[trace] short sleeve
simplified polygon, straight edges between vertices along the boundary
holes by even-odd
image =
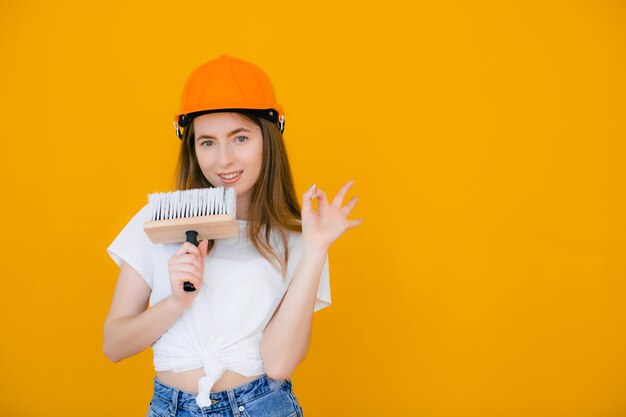
[[[121,267],[122,260],[134,268],[142,277],[151,289],[153,286],[153,277],[152,258],[153,244],[145,232],[143,226],[145,221],[149,220],[149,212],[147,203],[143,208],[136,213],[109,246],[106,251],[117,265]]]
[[[329,265],[328,256],[327,254],[325,263],[323,267],[318,287],[316,302],[314,308],[314,312],[315,312],[328,306],[331,304],[331,298],[329,276]]]

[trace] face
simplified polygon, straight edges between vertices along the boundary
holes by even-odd
[[[223,112],[202,115],[194,118],[195,150],[200,168],[205,177],[214,187],[235,187],[238,200],[248,196],[260,175],[262,162],[263,139],[260,127],[236,114]],[[238,176],[230,175],[226,174],[239,174]]]

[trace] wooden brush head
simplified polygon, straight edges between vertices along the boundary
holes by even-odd
[[[150,208],[150,220],[144,223],[144,230],[152,242],[156,244],[186,242],[187,241],[186,231],[197,231],[197,240],[226,238],[239,236],[239,226],[235,216],[236,210],[236,196],[234,188],[215,187],[211,188],[194,189],[164,193],[153,193],[148,196]]]
[[[149,238],[154,244],[186,242],[186,231],[191,230],[198,232],[197,240],[226,238],[239,236],[239,226],[237,221],[232,215],[212,215],[206,216],[149,221],[144,223],[144,229]]]

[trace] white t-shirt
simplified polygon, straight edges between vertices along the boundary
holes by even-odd
[[[213,385],[227,369],[249,377],[265,373],[260,348],[262,333],[286,292],[293,278],[300,257],[302,238],[301,233],[288,232],[290,252],[286,280],[256,249],[246,237],[247,221],[238,220],[240,231],[239,237],[216,239],[213,249],[205,259],[204,282],[192,304],[152,345],[155,370],[180,372],[203,367],[206,376],[200,379],[196,401],[201,408],[210,406],[209,394]],[[143,223],[149,220],[149,212],[147,203],[129,222],[109,246],[106,251],[120,267],[122,260],[132,266],[143,278],[152,290],[149,301],[150,307],[172,294],[167,263],[182,243],[168,244],[153,244],[143,230]],[[328,260],[327,256],[320,279],[314,311],[318,311],[331,303]],[[271,238],[272,248],[278,248],[282,257],[282,242],[273,229]]]

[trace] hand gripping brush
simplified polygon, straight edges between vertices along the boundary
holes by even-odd
[[[199,246],[198,240],[237,237],[239,233],[239,228],[236,217],[236,193],[234,188],[214,187],[162,193],[155,193],[148,195],[150,219],[144,223],[144,230],[152,242],[156,244],[187,242]],[[191,282],[184,282],[183,289],[188,292],[196,290]]]

